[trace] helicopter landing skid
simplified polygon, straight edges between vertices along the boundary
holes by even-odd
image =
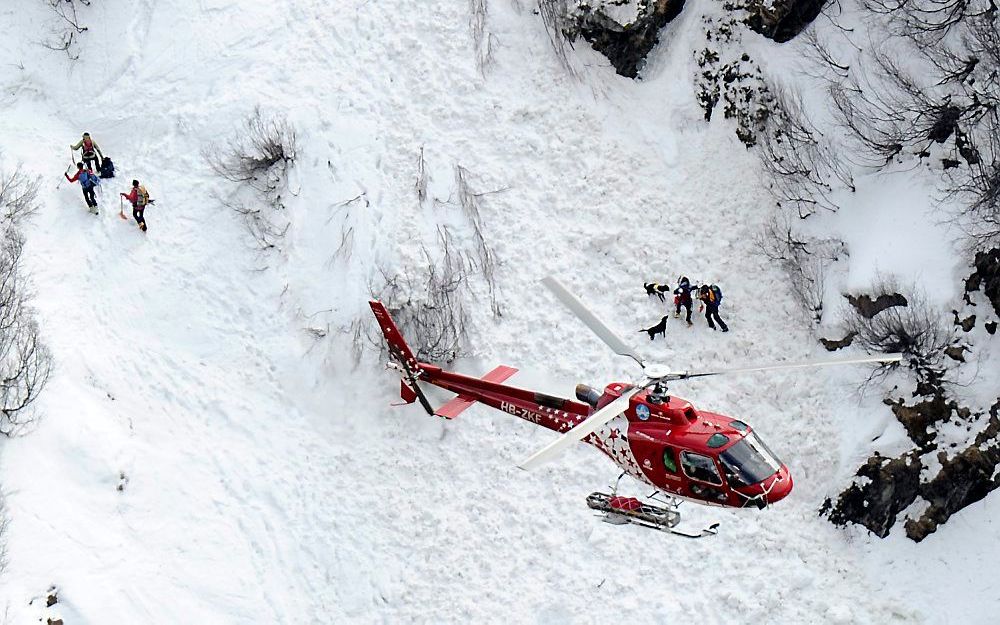
[[[630,523],[690,538],[699,538],[717,534],[718,523],[714,523],[703,529],[692,531],[678,526],[682,517],[675,504],[668,504],[665,508],[644,503],[633,497],[625,497],[595,492],[587,497],[588,507],[603,513],[603,521],[618,525]]]

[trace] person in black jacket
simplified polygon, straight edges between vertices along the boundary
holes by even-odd
[[[693,325],[691,319],[692,314],[693,300],[691,292],[698,287],[691,285],[688,277],[681,277],[678,287],[673,292],[675,296],[675,318],[679,317],[681,312],[682,307],[686,308],[686,321],[689,326]]]

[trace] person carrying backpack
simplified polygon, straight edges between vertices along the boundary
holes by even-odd
[[[721,290],[718,286],[714,285],[702,285],[698,292],[698,298],[702,303],[702,307],[698,311],[705,310],[706,319],[710,328],[715,329],[716,322],[724,333],[729,331],[727,324],[723,321],[719,315],[719,309],[722,299],[722,294]]]
[[[91,137],[89,133],[84,132],[80,141],[70,146],[73,151],[82,149],[82,161],[87,164],[88,168],[94,170],[100,170],[103,158],[103,155],[98,145]],[[96,166],[91,164],[96,162]]]
[[[693,300],[691,292],[698,288],[691,285],[688,277],[681,277],[678,287],[673,291],[675,304],[675,318],[679,317],[681,312],[682,307],[686,308],[686,321],[689,326],[693,325],[691,319],[692,314]]]
[[[78,169],[74,176],[70,177],[64,172],[65,177],[70,183],[79,181],[89,211],[94,214],[98,214],[98,205],[95,193],[95,189],[101,180],[90,169],[84,170],[84,163],[80,162],[77,165]]]
[[[133,216],[141,230],[144,232],[148,229],[143,214],[146,206],[151,203],[149,195],[144,186],[140,185],[138,180],[132,180],[132,190],[128,194],[124,193],[120,193],[121,196],[129,201],[133,209]],[[120,217],[125,218],[123,211]]]

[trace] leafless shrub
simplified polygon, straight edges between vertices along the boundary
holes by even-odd
[[[487,284],[489,289],[493,314],[498,317],[502,315],[502,310],[499,304],[495,275],[497,261],[495,253],[486,240],[480,208],[481,198],[489,192],[477,193],[472,191],[469,184],[469,171],[461,166],[456,164],[455,173],[458,201],[473,226],[477,255],[474,262],[475,267],[481,272]]]
[[[766,224],[761,234],[757,236],[755,242],[760,253],[769,259],[780,264],[788,276],[788,284],[794,296],[810,314],[815,322],[819,323],[822,319],[826,287],[826,278],[832,264],[848,253],[842,241],[834,239],[818,239],[805,237],[794,233],[791,221],[785,213],[777,213]]]
[[[428,173],[424,153],[424,148],[421,146],[417,164],[417,178],[414,186],[418,198],[418,202],[422,204],[426,200],[428,191]]]
[[[278,215],[285,209],[281,196],[287,185],[287,170],[296,157],[296,132],[283,116],[265,117],[258,106],[244,121],[241,130],[223,146],[211,145],[203,149],[202,154],[213,171],[226,180],[252,189],[256,197],[246,202],[233,199],[220,200],[222,204],[241,216],[251,237],[260,250],[274,249],[287,231],[290,224]]]
[[[0,214],[0,220],[7,227],[13,226],[19,227],[23,221],[38,211],[38,195],[41,179],[29,177],[19,164],[11,173],[0,169]]]
[[[796,93],[773,85],[770,89],[774,95],[774,112],[770,115],[765,132],[761,133],[761,161],[768,178],[768,188],[780,205],[790,205],[795,207],[800,218],[809,217],[818,207],[835,212],[837,207],[830,198],[830,193],[839,188],[854,190],[854,183],[850,171],[841,161],[834,146],[813,124],[805,113],[800,96]]]
[[[223,201],[223,205],[242,217],[247,231],[250,235],[258,249],[263,250],[275,249],[291,225],[287,222],[282,226],[276,225],[273,207],[263,203],[257,206],[249,206],[241,202],[229,201]]]
[[[551,44],[559,63],[570,76],[577,77],[577,72],[572,63],[569,55],[572,48],[572,43],[566,33],[571,24],[567,0],[538,0],[538,8]]]
[[[819,38],[818,29],[814,27],[806,30],[800,37],[805,46],[803,50],[808,62],[805,66],[806,71],[815,77],[823,80],[835,82],[849,77],[850,65],[843,61],[837,60],[827,44]]]
[[[6,542],[5,538],[9,521],[6,512],[4,495],[0,491],[0,575],[1,577],[7,565],[7,557]]]
[[[47,348],[41,341],[33,310],[29,306],[29,296],[21,265],[24,238],[16,228],[8,227],[0,244],[0,434],[10,436],[16,433],[19,428],[32,420],[34,415],[30,408],[47,382],[51,367],[51,357]]]
[[[420,268],[394,273],[379,267],[379,280],[371,289],[372,297],[383,302],[403,334],[414,349],[417,358],[431,362],[449,364],[464,354],[468,316],[462,302],[462,292],[467,289],[469,268],[464,258],[455,250],[451,235],[447,228],[441,227],[439,231],[440,252],[435,258],[424,248],[426,264]],[[370,337],[371,341],[385,352],[385,342],[379,337]],[[355,328],[356,338],[360,336],[360,330]]]
[[[470,26],[475,52],[477,69],[483,77],[492,64],[494,46],[497,40],[495,35],[486,31],[486,24],[488,13],[488,0],[470,0]]]
[[[886,353],[901,353],[919,373],[931,373],[936,378],[940,377],[943,354],[951,339],[951,333],[940,314],[929,305],[923,295],[913,289],[908,289],[907,306],[895,306],[885,309],[869,319],[852,306],[846,320],[847,331],[856,333],[855,343],[869,350]],[[879,278],[872,288],[874,296],[901,292],[896,283]]]
[[[258,106],[244,121],[241,130],[223,146],[209,146],[202,154],[214,172],[233,183],[248,183],[262,192],[275,191],[284,184],[286,170],[296,157],[297,139],[295,130],[283,116],[265,117]]]
[[[872,12],[889,16],[891,22],[895,27],[895,32],[908,36],[916,36],[931,45],[940,41],[955,27],[964,23],[970,18],[995,16],[997,12],[996,0],[864,0],[865,7]]]
[[[71,61],[79,59],[79,53],[74,52],[73,47],[77,36],[87,31],[87,27],[81,25],[77,10],[78,6],[90,6],[90,0],[44,0],[52,12],[59,18],[60,28],[53,33],[54,39],[41,42],[42,46],[52,50],[65,52]]]

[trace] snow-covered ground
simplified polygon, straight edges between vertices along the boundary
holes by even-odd
[[[65,623],[578,622],[699,620],[710,623],[991,623],[1000,601],[990,570],[1000,532],[990,521],[993,496],[962,512],[918,546],[895,533],[886,541],[831,526],[816,511],[849,480],[877,428],[897,427],[876,393],[859,399],[856,389],[866,371],[787,373],[693,382],[673,390],[700,406],[747,418],[793,471],[797,488],[780,506],[758,512],[682,507],[691,523],[722,520],[720,535],[693,543],[596,521],[585,506],[585,495],[614,481],[616,467],[583,446],[543,470],[524,474],[514,464],[551,439],[550,433],[476,406],[451,423],[428,419],[416,407],[389,409],[397,383],[370,351],[355,363],[349,329],[363,314],[378,267],[411,271],[437,244],[437,224],[446,222],[464,246],[473,246],[472,224],[453,204],[455,165],[466,167],[481,197],[485,233],[501,264],[496,275],[504,316],[493,318],[484,284],[476,283],[470,357],[457,366],[479,374],[498,362],[523,368],[511,382],[567,396],[577,381],[598,385],[638,373],[608,351],[539,287],[537,279],[554,272],[650,357],[680,368],[822,356],[780,270],[755,253],[752,241],[773,202],[760,186],[756,162],[723,122],[704,124],[690,87],[700,14],[693,4],[670,26],[641,83],[622,78],[585,45],[572,52],[581,80],[565,75],[529,2],[490,2],[486,28],[494,37],[494,65],[478,72],[465,2],[274,0],[108,0],[83,9],[78,61],[38,45],[57,24],[42,2],[18,0],[0,7],[0,109],[4,163],[21,162],[43,176],[43,208],[28,230],[28,251],[42,328],[58,367],[39,405],[42,418],[31,433],[0,446],[0,485],[7,494],[9,566],[0,579],[0,614],[13,624],[61,614]],[[301,145],[285,200],[290,227],[277,252],[254,251],[238,218],[220,204],[233,188],[208,171],[200,151],[225,137],[254,106],[289,116]],[[664,313],[640,288],[644,280],[672,281],[679,273],[724,286],[729,335],[670,321],[665,343],[634,333]],[[87,129],[119,166],[119,178],[104,187],[100,216],[86,214],[77,187],[60,181],[71,143]],[[116,193],[139,177],[156,198],[145,237],[117,215]],[[853,260],[899,268],[899,243],[880,248],[851,222]],[[432,199],[420,204],[414,190],[421,147],[428,166]],[[921,275],[953,270],[939,259],[909,256]],[[865,208],[893,221],[892,205],[872,193]],[[353,240],[350,257],[333,255],[348,231]],[[31,602],[55,585],[60,603]],[[329,329],[320,340],[308,328]]]

